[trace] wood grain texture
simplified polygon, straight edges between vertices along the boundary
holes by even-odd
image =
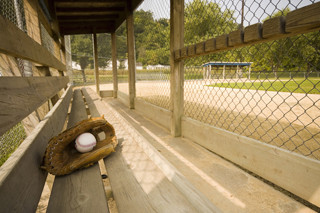
[[[187,47],[183,47],[182,49],[181,47],[181,52],[180,56],[182,57],[186,57],[188,54],[188,48]]]
[[[49,140],[54,136],[60,133],[64,125],[68,109],[72,95],[72,89],[70,86],[57,103],[18,148],[2,166],[0,169],[0,200],[1,212],[35,212],[38,204],[47,175],[46,171],[39,169],[42,162],[42,158]]]
[[[184,89],[184,61],[175,61],[172,53],[176,50],[181,49],[184,45],[184,0],[170,0],[170,50],[171,54],[170,59],[170,66],[171,70],[170,81],[170,108],[173,112],[171,122],[171,134],[177,137],[181,135],[181,116],[183,115]],[[188,56],[195,52],[188,52],[192,50],[188,47],[187,52]],[[194,46],[193,47],[193,51],[195,51]]]
[[[302,198],[320,207],[320,178],[320,161],[314,160],[265,143],[221,129],[184,117],[182,120],[183,125],[183,136],[196,142],[202,146],[251,171]]]
[[[280,17],[276,17],[266,20],[263,24],[263,35],[262,33],[263,38],[265,38],[276,37],[285,33],[285,18],[281,16]]]
[[[234,46],[232,47],[240,45],[244,43],[244,35],[243,30],[239,29],[239,30],[234,31],[229,34],[229,38],[228,43],[229,46]]]
[[[99,72],[98,57],[98,53],[97,38],[97,34],[95,33],[93,34],[92,35],[93,47],[93,51],[94,67],[94,75],[95,79],[96,89],[97,94],[100,94],[100,87]]]
[[[0,52],[11,55],[12,56],[17,57],[35,62],[47,66],[52,67],[58,70],[66,71],[66,66],[62,63],[54,56],[44,47],[39,44],[22,31],[11,22],[0,15]]]
[[[204,53],[205,43],[206,42],[201,42],[199,43],[198,43],[194,46],[196,46],[196,54],[199,54]]]
[[[213,38],[211,39],[210,39],[206,41],[205,42],[205,52],[210,52],[216,50],[216,40],[217,39]]]
[[[122,125],[127,133],[130,134],[143,150],[145,153],[163,173],[176,189],[178,189],[185,197],[197,210],[196,212],[206,212],[210,213],[217,212],[221,212],[201,193],[170,163],[165,159],[159,151],[152,146],[146,138],[146,134],[150,132],[146,132],[146,128],[145,128],[138,123],[136,121],[129,113],[130,110],[123,108],[123,105],[116,101],[111,101],[113,102],[109,102],[109,106],[111,106],[110,113],[106,113],[106,116],[111,114],[114,115],[116,121]],[[151,136],[152,140],[157,140],[157,139]],[[177,212],[168,210],[164,212]],[[174,196],[171,194],[170,198]],[[174,202],[171,203],[174,204]]]
[[[244,42],[250,42],[260,40],[262,39],[262,27],[261,23],[256,23],[258,24],[251,25],[245,28],[244,31]]]
[[[53,186],[51,195],[48,206],[47,212],[81,212],[85,213],[90,212],[108,212],[107,201],[101,176],[99,166],[96,164],[91,167],[77,171],[65,176],[56,176]],[[69,116],[68,127],[69,128],[73,126],[78,122],[88,118],[85,105],[80,89],[74,91],[71,112]]]
[[[220,49],[218,50],[224,49],[228,47],[228,36],[229,35],[226,34],[216,37],[216,49]]]
[[[196,53],[196,45],[190,45],[186,48],[188,48],[188,56],[194,56]]]
[[[181,56],[181,51],[180,50],[176,50],[175,52],[174,50],[174,55],[175,59],[182,57]]]
[[[60,90],[66,86],[69,81],[68,77],[2,77],[0,79],[0,122],[0,136],[27,116],[34,111],[49,99],[59,92]]]
[[[288,32],[296,32],[320,28],[320,2],[319,2],[312,4],[288,13],[286,17],[286,26],[285,31]]]
[[[114,126],[117,136],[121,141],[115,153],[106,158],[105,162],[113,193],[119,212],[198,212],[183,195],[175,187],[145,153],[143,149],[135,141],[135,137],[131,135],[127,127],[122,120],[118,120],[118,118],[110,105],[106,105],[98,99],[91,89],[86,89],[85,96],[89,103],[93,100],[95,109],[101,114],[104,114],[105,118]],[[120,110],[128,109],[122,104],[123,108]]]
[[[275,40],[294,36],[300,34],[312,32],[320,29],[320,19],[319,14],[320,2],[318,2],[289,13],[288,13],[287,17],[276,17],[265,21],[263,25],[259,23],[251,25],[245,28],[243,34],[243,39],[240,31],[238,30],[230,33],[227,46],[224,45],[224,39],[220,38],[223,42],[218,41],[218,48],[216,48],[216,38],[212,38],[206,41],[205,42],[205,53],[197,53],[192,55],[184,54],[182,51],[180,58],[175,58],[176,61],[197,56],[220,52],[237,48]],[[285,32],[283,32],[283,25],[285,25]],[[187,47],[183,47],[179,50],[183,50]]]
[[[107,97],[114,97],[114,91],[112,90],[104,90],[100,91],[100,97],[104,98]]]
[[[117,66],[117,52],[116,39],[116,35],[114,31],[112,34],[111,32],[111,36],[112,52],[112,61],[113,79],[113,91],[114,89],[113,96],[115,98],[117,98],[118,87],[118,83]]]
[[[136,79],[136,65],[135,46],[134,27],[134,23],[133,12],[128,12],[127,15],[126,19],[127,35],[127,44],[128,58],[128,62],[129,82],[129,105],[130,109],[134,109],[134,100],[136,96],[136,87],[135,83]]]

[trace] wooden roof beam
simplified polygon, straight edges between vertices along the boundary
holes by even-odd
[[[60,24],[63,24],[63,22],[82,22],[99,21],[97,22],[113,20],[118,18],[118,15],[104,15],[102,16],[69,16],[62,16],[58,17]]]
[[[56,7],[63,7],[67,8],[68,7],[87,8],[93,7],[97,8],[102,7],[125,7],[126,5],[126,1],[124,0],[120,0],[116,1],[112,0],[92,0],[94,1],[87,0],[77,0],[79,1],[71,0],[56,0],[55,3]]]

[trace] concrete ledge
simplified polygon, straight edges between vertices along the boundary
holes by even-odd
[[[139,113],[143,115],[145,117],[155,122],[169,130],[170,130],[171,120],[172,114],[173,113],[168,110],[149,103],[145,101],[138,98],[136,98],[135,101],[135,110]]]
[[[300,197],[320,207],[320,161],[314,160],[280,148],[266,144],[256,140],[243,136],[218,128],[211,126],[189,118],[183,117],[182,122],[182,136],[188,138],[210,150],[253,172]]]

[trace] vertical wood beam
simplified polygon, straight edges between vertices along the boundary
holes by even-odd
[[[96,87],[96,91],[99,96],[100,96],[99,74],[98,60],[98,56],[97,41],[97,35],[95,32],[93,35],[92,33],[93,43],[93,48],[94,64],[94,71]]]
[[[112,51],[112,62],[113,78],[113,97],[116,98],[117,98],[118,86],[117,69],[117,57],[116,40],[116,33],[114,32],[112,33],[111,34]]]
[[[126,21],[127,33],[127,38],[128,58],[128,62],[129,82],[129,105],[130,109],[134,109],[135,108],[134,104],[134,100],[136,95],[136,90],[135,79],[136,67],[135,48],[134,28],[134,24],[133,13],[130,9],[127,13]]]
[[[174,51],[181,49],[184,45],[184,0],[170,0],[170,54],[171,76],[171,81],[170,85],[171,87],[170,91],[171,99],[171,104],[170,108],[172,112],[172,116],[171,133],[173,136],[177,137],[181,136],[181,119],[183,115],[184,98],[183,94],[184,94],[183,90],[184,84],[184,61],[174,61]]]

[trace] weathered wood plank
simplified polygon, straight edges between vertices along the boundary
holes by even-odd
[[[94,69],[94,75],[95,79],[96,89],[97,94],[100,94],[100,86],[99,73],[98,56],[97,38],[97,34],[95,32],[92,36],[93,46]]]
[[[281,35],[285,33],[285,18],[281,16],[280,17],[276,17],[266,20],[263,24],[263,35],[262,33],[263,38],[267,38],[274,37]]]
[[[259,40],[263,39],[262,38],[262,27],[261,23],[256,23],[258,24],[251,25],[245,28],[244,31],[244,42],[251,42]]]
[[[173,54],[175,50],[181,49],[184,45],[184,0],[170,0],[170,66],[171,70],[170,83],[170,98],[171,102],[170,105],[170,109],[173,113],[172,112],[171,127],[171,134],[177,137],[181,135],[181,118],[183,114],[184,92],[184,65],[183,61],[175,61]],[[195,53],[195,45],[190,48],[189,46],[187,50],[188,56]]]
[[[0,77],[0,82],[0,136],[4,133],[27,116],[34,111],[49,99],[55,95],[59,91],[67,85],[69,78],[67,77],[30,77],[26,78],[18,77]]]
[[[118,123],[122,125],[126,133],[130,135],[136,141],[146,154],[159,168],[172,184],[173,184],[174,188],[178,189],[185,197],[197,210],[196,212],[206,212],[211,213],[216,212],[220,212],[209,200],[192,185],[190,183],[172,164],[167,161],[157,149],[150,144],[149,140],[158,140],[158,138],[153,136],[150,131],[149,131],[138,123],[135,123],[135,119],[129,111],[128,109],[123,109],[123,105],[116,101],[113,101],[106,105],[110,107],[110,112],[105,114],[105,116],[113,115],[113,116],[116,121],[115,127]],[[178,212],[168,210],[164,212]],[[195,210],[190,209],[191,213]],[[173,195],[166,197],[173,197]]]
[[[216,49],[220,49],[218,50],[224,49],[228,47],[228,34],[226,34],[216,37]]]
[[[181,50],[181,52],[180,56],[182,57],[186,57],[188,54],[188,48],[187,47],[183,47]]]
[[[244,35],[243,30],[239,29],[239,30],[234,31],[229,34],[229,38],[228,43],[229,46],[234,46],[232,47],[240,45],[244,43]]]
[[[100,91],[100,97],[104,98],[107,97],[114,97],[114,91],[112,90],[104,90]]]
[[[0,15],[0,52],[16,57],[29,60],[46,66],[52,67],[58,70],[66,71],[66,66],[62,63],[54,56],[44,47],[39,44],[22,31],[11,22]]]
[[[117,137],[122,139],[115,153],[114,153],[105,159],[106,169],[107,169],[114,196],[119,212],[196,212],[196,209],[190,204],[182,193],[177,190],[171,182],[144,152],[144,151],[130,134],[123,121],[118,120],[110,106],[107,106],[99,100],[92,90],[88,89],[84,93],[90,109],[90,111],[96,111],[101,114],[104,114],[106,119],[113,125],[117,134]]]
[[[265,143],[221,129],[184,117],[182,120],[183,125],[183,136],[192,140],[204,147],[249,170],[302,198],[320,207],[320,161],[314,160]]]
[[[96,164],[91,167],[71,173],[71,174],[63,176],[57,176],[54,182],[51,195],[48,206],[47,212],[95,212],[108,212],[107,201],[106,197],[99,167],[97,164]],[[82,95],[81,90],[75,90],[73,97],[71,112],[69,116],[68,128],[72,127],[78,122],[82,120],[87,119],[87,114],[84,102]]]
[[[194,56],[196,53],[196,46],[194,45],[190,45],[186,48],[188,48],[188,56]]]
[[[198,43],[194,46],[196,46],[196,54],[199,54],[204,53],[205,43],[206,42],[201,42],[199,43]]]
[[[181,51],[180,50],[176,50],[175,52],[174,50],[174,55],[175,59],[177,59],[181,57]]]
[[[205,42],[205,52],[210,52],[216,50],[216,40],[217,39],[213,38],[208,40]]]
[[[133,12],[128,12],[126,19],[127,33],[127,42],[128,58],[128,62],[129,82],[129,97],[130,109],[134,109],[134,99],[136,96],[136,87],[135,83],[136,77],[135,78],[136,72],[136,65],[135,46],[134,27],[134,23]]]
[[[296,32],[307,31],[307,30],[320,28],[320,2],[318,2],[305,7],[304,7],[288,13],[286,17],[286,24],[285,31],[288,32]]]
[[[46,148],[47,142],[61,131],[64,125],[68,109],[72,95],[72,89],[70,86],[61,98],[57,103],[20,146],[2,166],[0,169],[0,200],[1,212],[35,212],[38,204],[47,175],[46,171],[39,169],[42,162],[42,158]]]
[[[113,97],[116,98],[117,98],[118,86],[117,66],[117,55],[116,38],[116,34],[114,31],[112,34],[111,32],[111,36],[112,54],[112,61],[113,79]]]

